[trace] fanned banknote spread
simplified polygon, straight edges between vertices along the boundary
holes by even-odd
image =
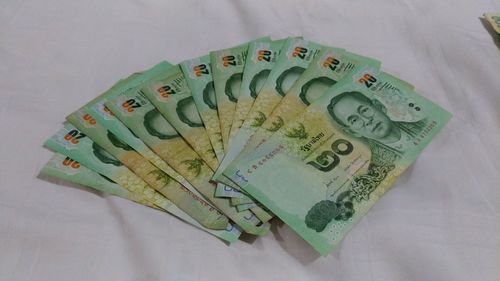
[[[55,153],[41,171],[41,175],[77,184],[144,205],[172,215],[197,228],[230,243],[238,240],[242,232],[262,236],[267,234],[273,221],[281,219],[324,256],[330,252],[415,160],[425,147],[447,123],[452,115],[419,93],[413,85],[384,71],[380,61],[342,48],[324,45],[299,37],[276,39],[264,37],[226,49],[206,50],[205,54],[174,65],[164,61],[147,70],[138,72],[118,81],[107,91],[68,115],[60,130],[47,139],[44,145]],[[500,18],[498,14],[484,14],[496,32],[500,33]]]

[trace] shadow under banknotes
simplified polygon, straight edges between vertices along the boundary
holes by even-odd
[[[496,33],[495,31],[490,24],[485,18],[481,17],[479,17],[479,19],[484,27],[489,32],[492,37],[492,39],[496,46],[500,49],[500,34]]]
[[[274,217],[270,232],[271,231],[279,244],[285,251],[297,260],[303,265],[308,265],[316,260],[322,256],[317,252],[304,240],[291,229],[280,220]],[[282,234],[286,235],[285,239]]]
[[[259,236],[248,234],[244,232],[243,231],[239,239],[239,240],[248,244],[254,244],[257,239]]]

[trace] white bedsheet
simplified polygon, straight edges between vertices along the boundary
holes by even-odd
[[[479,19],[484,12],[500,11],[500,3],[492,0],[425,0],[223,1],[90,0],[86,1],[51,0],[1,0],[0,8],[0,280],[270,280],[467,280],[500,280],[500,227],[500,50]],[[230,246],[168,215],[116,198],[101,195],[76,186],[37,179],[38,171],[52,154],[40,145],[59,128],[65,116],[109,87],[118,79],[165,59],[176,62],[265,35],[277,38],[296,35],[380,59],[384,69],[412,83],[426,96],[453,113],[452,120],[409,169],[331,255],[322,257],[285,225],[276,224],[268,236]]]

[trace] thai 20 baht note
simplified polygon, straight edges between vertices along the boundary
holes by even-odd
[[[242,204],[235,206],[239,212],[244,211],[257,206],[257,204],[255,203],[247,203],[246,204]]]
[[[138,138],[131,133],[129,129],[120,122],[109,110],[104,104],[109,99],[132,87],[142,84],[145,81],[173,67],[167,62],[161,62],[150,69],[138,75],[133,75],[113,87],[90,102],[85,105],[86,112],[90,114],[89,118],[93,118],[119,140],[129,146],[145,158],[144,165],[154,168],[157,167],[170,178],[175,179],[169,184],[177,186],[181,186],[188,189],[189,193],[193,193],[195,199],[202,198],[202,195],[194,188],[181,176],[176,172],[163,160],[154,153]],[[206,205],[208,203],[201,200],[199,202]],[[169,191],[164,187],[163,192]],[[149,161],[155,166],[151,166],[148,161]],[[186,205],[181,208],[188,208]],[[143,173],[142,177],[146,177]],[[158,188],[160,186],[153,186]],[[176,199],[171,200],[175,201]]]
[[[262,87],[266,81],[279,55],[281,49],[285,41],[285,39],[268,42],[254,42],[249,44],[247,57],[244,68],[239,97],[237,102],[229,136],[229,147],[231,144],[232,140],[243,123]]]
[[[79,109],[67,117],[67,120],[109,153],[118,159],[126,166],[156,190],[166,197],[182,210],[205,227],[213,229],[225,229],[228,223],[228,219],[201,198],[159,169],[143,157],[127,144],[121,141],[118,137],[102,126],[83,109]]]
[[[211,202],[236,223],[246,232],[254,234],[263,234],[267,231],[267,227],[256,226],[262,222],[249,212],[238,214],[236,208],[231,208],[229,199],[220,199],[214,197],[214,184],[209,182],[214,172],[179,134],[175,129],[143,94],[140,88],[128,90],[105,104],[115,115],[119,119],[135,134],[140,138],[158,155],[163,159],[185,178]]]
[[[247,197],[230,197],[231,205],[235,206],[237,205],[244,204],[253,203],[255,202],[251,199]]]
[[[216,156],[219,162],[224,158],[224,153],[221,130],[217,109],[217,101],[215,96],[215,92],[209,55],[199,57],[184,61],[180,65],[185,78],[187,85],[190,90],[196,107],[203,122]]]
[[[323,47],[306,69],[299,77],[280,102],[261,126],[257,129],[256,133],[260,131],[270,132],[271,134],[279,129],[289,121],[300,114],[309,105],[324,94],[328,89],[344,78],[348,74],[360,69],[364,66],[372,66],[378,70],[380,67],[380,62],[376,60],[347,52],[342,49],[331,47]]]
[[[212,170],[215,170],[219,164],[205,128],[202,120],[198,112],[189,88],[186,83],[186,80],[179,66],[176,66],[164,71],[159,75],[145,82],[140,88],[141,93],[147,97],[151,102],[167,120],[171,124]],[[272,217],[258,206],[251,209],[251,212],[257,216],[261,222],[266,222]],[[245,225],[245,232],[261,235],[267,233],[269,226],[266,224],[256,229],[251,229]],[[227,206],[221,199],[219,209],[228,207],[230,202],[226,198]],[[211,194],[205,193],[205,197],[214,195],[215,190],[211,190]],[[240,219],[234,223],[241,224],[247,224]],[[226,209],[232,214],[232,209]],[[252,219],[248,215],[246,219]]]
[[[168,121],[193,148],[208,165],[213,171],[220,165],[203,122],[196,106],[194,97],[192,95],[180,66],[174,66],[158,75],[141,86],[141,91],[154,105]],[[236,185],[233,182],[228,184]]]
[[[252,153],[237,163],[232,163],[226,174],[279,217],[322,254],[326,255],[339,243],[342,238],[388,189],[394,181],[416,158],[421,151],[449,120],[450,113],[421,96],[392,77],[374,69],[367,68],[353,75],[351,79],[345,79],[314,102],[294,121],[279,130]]]
[[[230,199],[230,205],[237,207],[239,212],[243,211],[237,205],[254,203],[256,205],[247,205],[249,210],[262,222],[267,222],[274,217],[269,211],[264,209],[261,205],[257,204],[255,199],[250,197],[246,192],[239,191],[228,186],[227,185],[219,184],[215,191],[215,197],[224,197]]]
[[[236,134],[244,120],[260,90],[267,78],[271,70],[275,63],[285,39],[272,41],[258,41],[249,43],[247,54],[245,61],[239,94],[235,108],[228,140],[228,146],[230,146],[233,138]],[[248,197],[249,196],[236,189],[229,186],[237,187],[235,184],[223,178],[220,182],[224,182],[229,185],[217,185],[216,195],[220,197],[243,197],[250,201],[254,201]]]
[[[251,210],[257,217],[248,212],[243,214],[235,214],[233,209],[227,207],[227,199],[213,199],[214,194],[213,183],[210,182],[213,172],[203,161],[198,155],[175,130],[153,105],[148,101],[138,89],[132,89],[105,103],[106,105],[132,132],[143,140],[156,153],[191,183],[194,187],[202,192],[210,201],[214,200],[219,201],[217,205],[227,209],[226,213],[231,214],[230,218],[238,222],[243,227],[245,231],[254,234],[264,234],[268,229],[255,227],[262,222],[267,222],[271,217],[259,207],[254,206]]]
[[[184,74],[179,66],[176,66],[164,71],[140,87],[141,91],[154,105],[167,120],[192,147],[209,167],[214,170],[218,167],[219,163],[209,137],[208,133],[205,129],[203,121],[196,106],[195,101],[187,84]]]
[[[127,90],[141,84],[146,80],[172,67],[171,63],[165,62],[161,62],[150,69],[138,75],[132,75],[128,78],[119,82],[110,89],[86,104],[84,108],[90,115],[94,119],[125,143],[130,146],[141,155],[165,173],[183,185],[196,195],[200,196],[194,188],[181,176],[176,172],[163,160],[150,149],[138,138],[131,133],[109,110],[104,104],[110,99]]]
[[[98,173],[110,179],[130,192],[134,197],[134,201],[150,207],[158,207],[185,221],[190,224],[228,242],[233,242],[237,240],[240,234],[240,230],[229,223],[225,230],[214,230],[204,227],[176,206],[170,201],[152,188],[145,182],[121,163],[120,161],[106,151],[71,124],[67,123],[62,129],[44,143],[45,146],[57,152],[67,156],[77,161],[94,172]]]
[[[178,207],[206,227],[213,229],[225,229],[228,222],[227,218],[206,202],[200,197],[186,188],[152,164],[108,130],[102,126],[84,110],[80,109],[67,117],[68,121],[78,129],[77,133],[89,137],[106,152],[116,158],[148,184],[148,185],[171,201]]]
[[[489,23],[497,34],[500,35],[500,13],[485,13],[484,16]]]
[[[225,153],[229,148],[228,140],[237,101],[239,96],[245,62],[247,54],[249,42],[234,47],[216,51],[210,52],[210,60],[212,68],[212,73],[219,117],[221,128],[222,139]],[[269,42],[271,41],[269,37],[263,37],[251,42]]]
[[[162,208],[166,206],[161,205],[167,201],[160,201],[163,196],[150,187],[141,179],[126,167],[117,159],[108,153],[101,147],[88,138],[88,137],[70,123],[65,123],[63,128],[50,138],[44,142],[44,146],[52,150],[69,157],[82,164],[88,168],[109,178],[135,195],[135,201],[148,206],[156,205]]]
[[[283,46],[277,61],[255,101],[246,119],[233,140],[232,145],[216,171],[213,179],[217,181],[224,181],[223,171],[236,157],[243,149],[252,134],[262,125],[274,108],[278,104],[301,74],[303,73],[322,46],[313,42],[307,41],[300,38],[288,38]]]
[[[177,65],[165,71],[159,75],[149,80],[140,87],[140,90],[151,102],[176,130],[193,148],[208,165],[213,169],[218,166],[218,161],[201,118],[194,103],[194,100],[192,96],[180,67]]]
[[[219,189],[218,187],[216,188],[215,195],[217,197],[227,197],[231,198],[236,197],[243,197],[247,196],[243,193],[229,186],[223,185],[222,184],[222,188]]]
[[[40,172],[40,175],[56,178],[65,181],[85,186],[98,191],[123,198],[129,200],[137,202],[137,197],[133,193],[122,187],[108,178],[105,177],[100,174],[89,169],[82,165],[77,161],[65,155],[56,152],[47,163],[43,167]],[[148,205],[153,207],[155,205]]]
[[[380,68],[380,62],[376,60],[351,53],[335,47],[323,47],[310,64],[308,68],[301,75],[265,121],[254,133],[250,138],[234,161],[238,161],[254,150],[259,145],[271,136],[275,132],[290,122],[302,113],[306,107],[320,97],[330,88],[347,76],[351,75],[364,67],[369,66],[378,69]]]
[[[220,123],[217,110],[217,101],[215,96],[215,92],[210,61],[210,56],[208,55],[184,61],[180,65],[185,79],[192,96],[195,105],[203,122],[216,157],[219,162],[224,158],[224,153]],[[217,197],[223,197],[219,195],[229,194],[233,195],[236,192],[228,193],[227,190],[234,190],[226,185],[219,183],[216,188],[216,193]]]

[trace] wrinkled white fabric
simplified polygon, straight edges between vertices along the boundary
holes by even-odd
[[[56,0],[2,0],[0,7],[0,280],[254,280],[455,280],[500,280],[500,254],[500,190],[500,49],[479,19],[484,12],[500,11],[500,3],[492,0],[407,0],[241,1],[219,0],[206,1],[100,0],[78,1]],[[37,179],[38,171],[52,154],[40,144],[58,130],[65,116],[108,88],[117,80],[135,71],[147,68],[165,58],[175,63],[213,50],[231,46],[265,35],[279,38],[296,35],[380,59],[384,70],[412,83],[426,96],[453,113],[453,119],[372,210],[348,235],[337,249],[327,257],[319,257],[312,248],[285,225],[276,224],[268,236],[253,241],[239,242],[230,246],[170,216],[121,199],[105,196],[73,185]]]

